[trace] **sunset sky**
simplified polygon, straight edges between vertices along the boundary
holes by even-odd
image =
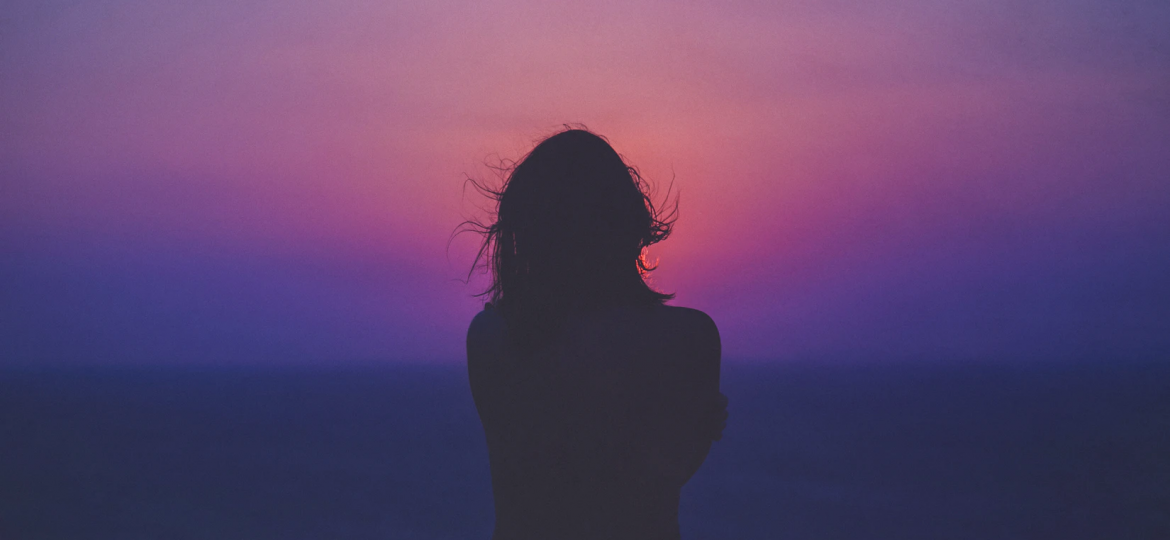
[[[1170,343],[1170,3],[1150,1],[727,1],[495,2],[243,1],[174,2],[16,0],[0,10],[0,364],[318,364],[462,361],[466,325],[480,307],[481,277],[463,284],[478,239],[450,234],[466,218],[482,217],[485,201],[464,190],[465,177],[494,179],[490,165],[516,158],[568,122],[602,134],[664,194],[673,179],[682,214],[673,237],[650,252],[661,261],[654,286],[678,294],[674,303],[703,309],[720,325],[727,361],[816,362],[959,361],[1109,361],[1167,358]]]

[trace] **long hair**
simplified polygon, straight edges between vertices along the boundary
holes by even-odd
[[[568,312],[620,305],[657,305],[674,296],[654,290],[645,280],[656,265],[647,262],[646,248],[669,237],[677,214],[677,201],[663,214],[653,205],[646,182],[633,167],[627,165],[605,139],[584,129],[568,129],[546,138],[510,170],[504,169],[505,181],[498,189],[470,180],[474,187],[497,203],[491,224],[464,223],[484,237],[472,269],[485,266],[491,276],[490,286],[478,296],[486,297],[503,315],[508,324],[508,338],[521,356],[526,358],[554,338]]]

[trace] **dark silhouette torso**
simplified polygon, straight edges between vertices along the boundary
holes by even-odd
[[[616,308],[568,316],[555,342],[526,359],[518,358],[508,343],[506,320],[490,306],[474,318],[468,336],[468,365],[471,388],[488,443],[496,516],[495,539],[678,538],[678,505],[681,488],[703,462],[712,441],[720,436],[727,401],[719,394],[720,341],[714,323],[701,311],[665,306]]]

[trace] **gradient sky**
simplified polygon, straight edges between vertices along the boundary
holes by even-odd
[[[1166,358],[1170,349],[1170,23],[1170,3],[1151,1],[727,1],[497,2],[243,1],[174,2],[17,0],[3,5],[0,24],[0,364],[461,362],[466,324],[481,305],[471,296],[483,282],[462,283],[476,240],[465,235],[446,248],[451,231],[485,202],[463,192],[464,176],[492,178],[487,164],[518,157],[564,123],[580,123],[603,135],[656,185],[681,191],[681,217],[674,237],[651,252],[662,260],[654,284],[678,295],[675,303],[705,309],[720,323],[726,358],[744,361],[1062,361]]]

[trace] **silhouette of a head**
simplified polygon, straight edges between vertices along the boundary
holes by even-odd
[[[662,217],[651,202],[645,182],[602,137],[581,129],[572,129],[555,134],[540,143],[512,169],[501,189],[488,191],[497,201],[496,222],[484,228],[485,239],[480,256],[487,256],[493,285],[485,293],[523,333],[550,333],[566,311],[624,304],[649,305],[666,301],[673,296],[655,291],[644,280],[652,268],[645,260],[644,249],[670,235],[674,212]],[[543,336],[532,335],[520,340],[529,343],[539,342]]]

